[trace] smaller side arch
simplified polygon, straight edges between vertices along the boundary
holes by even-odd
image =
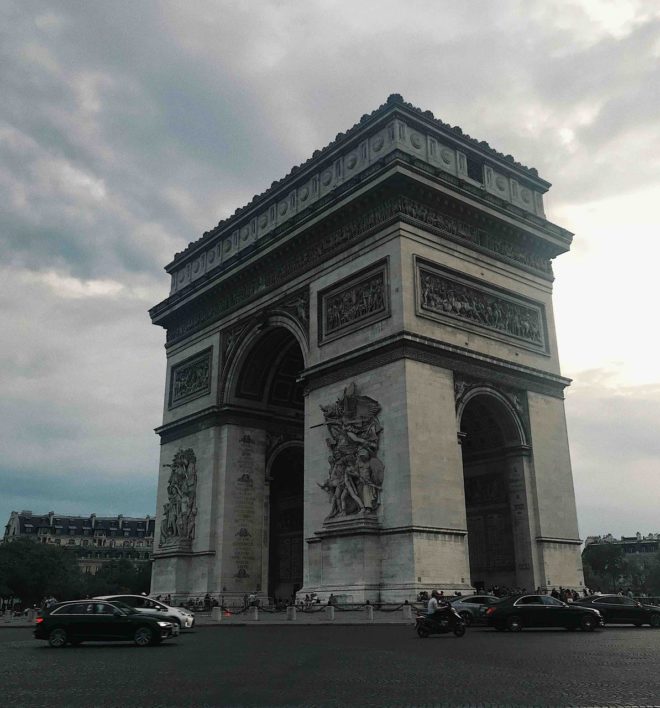
[[[511,445],[530,446],[529,436],[522,418],[507,396],[490,384],[479,384],[470,387],[458,400],[456,412],[458,433],[460,434],[463,416],[468,405],[482,396],[497,408],[506,412],[500,421],[507,444]]]
[[[280,328],[287,330],[297,342],[303,358],[305,368],[309,358],[309,346],[306,333],[300,325],[297,319],[285,312],[277,312],[262,318],[254,318],[242,327],[239,325],[231,330],[229,337],[234,337],[236,341],[230,342],[223,353],[224,360],[221,365],[220,384],[220,394],[219,399],[221,404],[230,403],[239,376],[248,356],[255,346],[259,346],[259,340],[275,329]]]

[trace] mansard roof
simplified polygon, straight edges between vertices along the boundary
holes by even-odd
[[[333,141],[320,150],[316,150],[304,163],[293,167],[285,177],[275,181],[262,193],[254,196],[248,204],[235,210],[231,216],[222,220],[212,229],[204,233],[200,239],[190,242],[184,250],[175,254],[173,262],[165,269],[169,271],[174,262],[193,251],[202,243],[225,231],[240,221],[241,217],[288,186],[292,186],[301,172],[319,164],[335,150],[343,146],[367,127],[375,123],[381,118],[397,109],[424,122],[429,127],[438,130],[444,138],[459,146],[469,154],[488,158],[499,167],[514,173],[523,181],[528,181],[541,192],[547,191],[552,184],[540,178],[536,169],[517,162],[512,155],[499,152],[490,146],[487,142],[476,139],[467,134],[458,126],[452,126],[435,117],[431,111],[421,109],[404,100],[400,94],[391,94],[386,102],[370,113],[362,115],[361,120],[344,133],[338,133]]]
[[[105,517],[93,515],[87,516],[69,516],[50,513],[42,514],[35,514],[24,512],[13,512],[11,516],[17,520],[19,533],[23,534],[29,528],[33,534],[36,529],[60,528],[68,534],[73,530],[73,535],[82,535],[84,529],[106,530],[108,531],[119,530],[119,521],[121,521],[121,531],[129,531],[136,535],[138,531],[146,531],[148,535],[155,530],[155,519],[149,516],[143,517],[129,517],[119,516]]]

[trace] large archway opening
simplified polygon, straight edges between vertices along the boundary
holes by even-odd
[[[481,393],[470,398],[463,408],[460,424],[464,478],[471,584],[479,591],[495,588],[513,588],[518,587],[516,547],[512,508],[511,455],[519,451],[523,442],[518,424],[510,409],[495,396],[488,393]]]
[[[255,330],[251,339],[243,347],[233,389],[233,402],[239,406],[251,429],[261,429],[260,437],[264,442],[262,462],[263,518],[263,536],[261,578],[257,588],[272,600],[288,600],[303,586],[303,508],[304,486],[304,397],[300,375],[305,368],[303,352],[300,343],[287,327],[272,325]]]
[[[304,464],[303,447],[299,445],[291,445],[276,453],[270,466],[269,533],[269,552],[268,595],[276,601],[292,599],[303,584],[303,504]]]

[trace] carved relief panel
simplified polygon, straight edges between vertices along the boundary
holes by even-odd
[[[169,407],[172,408],[209,393],[211,388],[212,347],[201,352],[172,367],[170,380]]]
[[[196,456],[192,448],[178,450],[175,454],[171,464],[164,465],[172,470],[167,485],[168,501],[164,504],[161,523],[159,546],[163,548],[174,547],[180,550],[190,550],[195,534],[195,521],[197,513],[196,500],[197,475],[196,470]]]
[[[384,260],[320,292],[318,298],[319,343],[322,344],[390,316],[389,276],[388,261]]]
[[[416,311],[419,316],[452,324],[500,339],[504,339],[537,351],[548,353],[546,318],[544,305],[528,299],[415,257],[416,281]]]
[[[378,510],[384,477],[384,465],[377,456],[382,428],[378,416],[382,406],[370,397],[358,394],[357,387],[353,382],[344,391],[342,397],[334,403],[321,407],[330,437],[326,439],[329,452],[330,467],[327,480],[319,486],[328,493],[328,499],[331,506],[327,519],[339,516],[350,516],[358,514],[375,514]]]

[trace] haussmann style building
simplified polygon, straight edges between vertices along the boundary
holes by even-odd
[[[166,269],[171,276],[171,294],[149,312],[153,322],[166,330],[167,370],[158,491],[152,592],[180,596],[222,592],[226,599],[254,591],[279,599],[312,592],[349,601],[400,602],[432,588],[465,593],[474,587],[580,587],[583,583],[575,503],[564,410],[564,389],[570,382],[560,374],[552,305],[553,259],[569,250],[572,234],[546,219],[542,198],[550,186],[536,172],[393,95],[387,102],[174,257]]]
[[[45,514],[34,514],[27,509],[20,512],[12,511],[5,527],[3,542],[11,542],[21,538],[27,538],[39,543],[60,546],[74,553],[81,571],[93,575],[104,565],[116,560],[125,559],[137,564],[148,563],[151,559],[154,536],[155,519],[151,517],[98,516],[94,513],[88,516],[74,516],[58,514],[52,511]]]

